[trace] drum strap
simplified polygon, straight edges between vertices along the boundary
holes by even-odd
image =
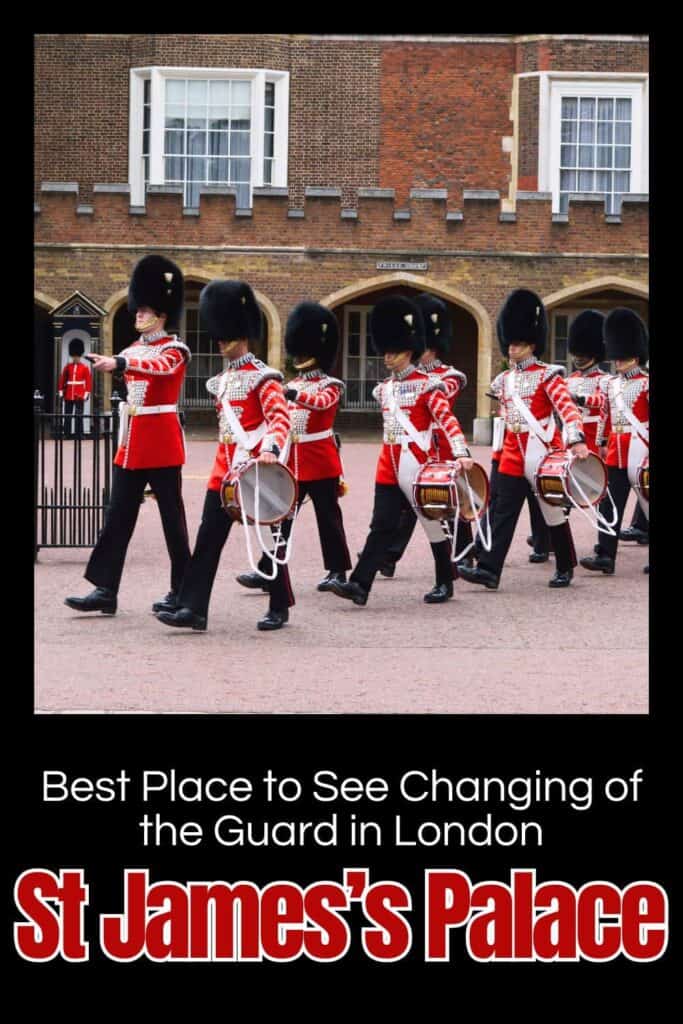
[[[647,444],[649,444],[649,429],[648,425],[638,420],[625,402],[621,391],[616,391],[615,396],[615,404],[618,410],[627,420],[637,435]]]
[[[405,433],[419,449],[425,453],[429,452],[433,428],[431,424],[427,431],[421,432],[417,431],[403,411],[396,400],[393,387],[393,382],[390,382],[387,387],[389,412],[396,419],[403,429]],[[407,438],[404,446],[407,447]]]
[[[506,383],[506,388],[508,395],[512,400],[516,409],[533,432],[544,445],[549,444],[553,437],[555,432],[555,423],[552,416],[548,418],[547,426],[545,427],[536,418],[514,388],[514,380],[512,371],[508,371]]]
[[[252,431],[247,432],[241,425],[230,402],[221,397],[221,405],[224,412],[232,434],[235,438],[238,446],[246,452],[250,452],[262,439],[265,436],[267,425],[265,420],[256,428]]]

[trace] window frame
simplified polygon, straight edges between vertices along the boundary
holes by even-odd
[[[267,81],[275,84],[275,125],[273,177],[269,187],[287,187],[289,95],[289,72],[272,69],[174,67],[166,66],[149,66],[130,69],[129,164],[129,181],[132,206],[145,206],[145,194],[143,148],[144,81],[150,79],[150,120],[149,185],[165,185],[163,156],[166,82],[173,79],[216,80],[242,80],[251,82],[251,115],[250,148],[251,172],[250,197],[254,188],[263,187],[264,181],[265,94]]]
[[[369,340],[369,318],[374,306],[363,304],[347,304],[344,308],[344,313],[342,339],[342,374],[344,382],[355,381],[362,382],[364,386],[372,379],[366,376],[350,377],[348,367],[348,342],[350,315],[354,313],[359,313],[361,318],[359,337],[359,353],[357,357],[351,356],[351,358],[358,358],[362,367],[367,367],[367,359],[378,359],[381,365],[382,356],[377,356],[372,349]],[[364,397],[356,403],[348,400],[348,391],[345,391],[342,402],[342,409],[357,412],[377,411],[377,404],[371,399],[366,402]],[[378,383],[387,376],[386,372],[377,376],[374,384]]]
[[[649,75],[645,73],[542,72],[540,74],[538,180],[539,191],[552,194],[552,213],[560,213],[561,105],[563,96],[610,98],[629,98],[632,102],[632,129],[630,179],[630,192],[624,194],[647,194],[649,190],[648,100],[649,96]]]

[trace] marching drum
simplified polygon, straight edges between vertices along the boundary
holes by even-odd
[[[294,509],[298,494],[297,484],[293,475],[287,467],[280,463],[257,463],[257,459],[251,459],[232,468],[225,476],[221,484],[220,495],[223,508],[233,521],[244,522],[245,515],[248,523],[258,523],[262,525],[274,525],[285,519]]]
[[[420,468],[413,485],[413,502],[417,510],[426,518],[432,520],[449,520],[457,513],[463,522],[473,522],[480,518],[485,512],[489,499],[489,481],[484,469],[475,462],[470,470],[457,472],[454,461],[437,462],[429,461]],[[465,473],[469,482],[469,491],[465,477]]]
[[[650,502],[650,480],[649,457],[649,452],[644,457],[638,469],[637,476],[637,489],[646,501]]]
[[[607,471],[601,459],[592,452],[585,460],[576,459],[567,451],[556,451],[548,454],[540,462],[535,474],[535,490],[539,497],[549,505],[556,507],[572,508],[577,506],[585,508],[599,504],[605,495],[607,488]]]

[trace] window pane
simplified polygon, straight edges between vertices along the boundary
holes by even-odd
[[[266,107],[265,110],[265,123],[264,127],[266,132],[270,132],[274,131],[274,109]]]
[[[578,102],[576,98],[562,97],[562,108],[561,115],[563,119],[577,119]]]
[[[150,107],[146,104],[143,109],[143,130],[147,131],[150,127]]]
[[[198,208],[199,204],[199,190],[201,187],[202,183],[197,182],[195,183],[189,183],[186,185],[185,202],[188,207],[194,208]]]
[[[189,107],[187,114],[187,128],[194,128],[205,129],[207,125],[207,119],[206,108]]]
[[[227,156],[229,151],[228,148],[228,132],[209,132],[209,154],[217,156]]]
[[[272,185],[272,174],[273,166],[272,168],[273,161],[269,159],[264,159],[264,185]]]
[[[185,133],[180,131],[165,131],[165,153],[170,154],[180,154],[184,153],[184,147]]]
[[[143,146],[142,150],[144,156],[149,154],[149,145],[150,135],[149,131],[143,131]]]
[[[235,156],[245,156],[250,154],[250,136],[248,132],[230,132],[230,155]]]
[[[557,362],[566,362],[567,358],[567,343],[566,339],[556,338],[554,357]]]
[[[594,184],[594,175],[592,171],[580,171],[578,177],[578,192],[592,192]]]
[[[349,356],[347,359],[347,371],[348,377],[356,379],[360,376],[360,359],[358,358]]]
[[[187,136],[187,150],[188,154],[205,154],[207,145],[207,133],[202,131],[188,131]]]
[[[250,109],[241,107],[231,107],[231,128],[234,130],[248,130],[250,127]]]
[[[566,338],[568,335],[568,316],[563,314],[559,314],[555,316],[555,338]]]
[[[188,83],[188,89],[187,100],[190,105],[206,105],[208,98],[208,85],[207,81],[196,81],[190,80]]]
[[[251,102],[251,86],[249,82],[233,81],[232,86],[231,102],[233,106],[239,105],[246,106],[250,106]]]
[[[612,147],[599,147],[597,149],[597,167],[602,168],[611,168],[612,164]]]
[[[577,158],[577,146],[562,145],[561,150],[561,165],[565,167],[575,167]]]
[[[360,334],[360,313],[356,311],[349,314],[349,332],[351,333]]]
[[[561,127],[561,141],[565,143],[577,142],[578,127],[576,122],[563,121]]]
[[[631,99],[623,98],[616,100],[616,106],[615,119],[618,121],[631,121]]]
[[[147,78],[143,80],[143,101],[146,105],[150,103],[151,91],[151,79]]]
[[[560,177],[560,189],[563,191],[572,192],[576,191],[577,175],[575,171],[562,171]]]
[[[274,154],[274,135],[270,134],[266,134],[264,138],[264,155],[267,157],[272,157]]]
[[[613,116],[613,108],[614,102],[612,98],[600,98],[598,101],[598,120],[604,121],[611,120]]]
[[[166,181],[182,182],[185,178],[185,158],[181,157],[165,157],[165,169],[164,176]]]
[[[250,159],[232,159],[230,162],[230,180],[235,183],[240,182],[248,182],[250,179]]]
[[[620,168],[630,168],[630,147],[615,147],[615,167]]]
[[[611,145],[613,140],[612,136],[613,134],[613,127],[611,123],[605,122],[597,124],[597,143],[605,145]]]
[[[265,88],[265,103],[270,106],[274,106],[275,98],[275,83],[271,82],[267,82]]]
[[[591,146],[579,146],[579,167],[594,167],[595,157],[595,148]]]
[[[615,125],[615,143],[618,145],[629,145],[631,142],[631,125],[619,123]]]
[[[569,204],[569,194],[565,192],[560,194],[560,212],[567,213]]]
[[[596,188],[598,192],[606,193],[612,191],[612,172],[602,172],[596,173]]]
[[[350,333],[347,340],[347,349],[349,356],[354,356],[359,354],[360,348],[360,334]]]
[[[209,120],[209,128],[215,130],[229,130],[229,119],[228,108],[212,108]]]
[[[630,172],[622,172],[624,171],[615,173],[614,178],[614,186],[615,192],[626,193],[630,190]]]
[[[208,160],[208,176],[210,182],[219,183],[227,183],[228,179],[228,159],[223,159],[213,158]]]
[[[184,117],[169,117],[167,116],[165,120],[165,128],[168,129],[183,130],[185,127],[185,122]]]
[[[580,100],[580,107],[579,105],[580,116],[582,119],[591,120],[595,118],[595,100],[592,98],[585,98],[583,96]]]
[[[203,158],[192,158],[187,160],[187,173],[189,181],[200,182],[204,183],[206,180],[206,169],[207,161]]]
[[[167,104],[185,104],[185,90],[186,84],[185,80],[180,80],[168,79],[166,82],[166,91],[165,95]]]
[[[209,101],[212,106],[225,106],[229,105],[230,99],[230,85],[229,81],[219,81],[215,80],[209,82]]]
[[[595,140],[595,122],[579,122],[579,139],[580,143],[593,143]]]

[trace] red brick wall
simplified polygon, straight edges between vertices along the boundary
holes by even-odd
[[[512,133],[509,113],[514,57],[514,47],[482,44],[443,44],[397,43],[383,48],[381,89],[382,111],[380,154],[380,182],[382,186],[396,188],[399,206],[406,202],[410,187],[448,188],[454,205],[458,205],[463,189],[497,189],[507,191],[510,169],[509,156],[501,151],[501,138]]]
[[[519,142],[518,165],[518,189],[528,191],[536,191],[538,186],[539,109],[539,100],[540,84],[538,76],[530,78],[519,78],[519,112],[518,135]]]
[[[648,41],[566,40],[547,38],[516,44],[516,71],[520,73],[549,70],[560,71],[647,72],[649,68],[649,45]]]

